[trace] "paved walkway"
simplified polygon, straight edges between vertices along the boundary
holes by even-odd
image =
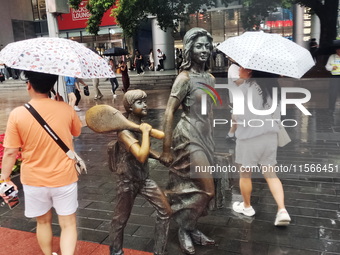
[[[279,228],[273,226],[276,209],[275,203],[263,179],[254,179],[252,202],[257,214],[252,218],[236,216],[231,209],[232,202],[240,200],[240,196],[237,179],[232,180],[230,189],[226,190],[226,203],[223,208],[210,211],[209,215],[200,219],[199,228],[217,241],[218,246],[210,247],[196,247],[196,255],[220,255],[230,254],[261,255],[300,254],[321,255],[340,254],[340,169],[334,168],[340,164],[340,112],[338,108],[334,114],[317,106],[311,110],[312,116],[302,116],[299,110],[289,109],[287,117],[298,120],[298,127],[287,129],[293,141],[278,152],[278,165],[291,169],[290,174],[280,173],[284,187],[286,204],[292,218],[291,226]],[[80,177],[79,186],[79,199],[78,224],[79,240],[107,245],[109,225],[114,206],[114,179],[108,169],[106,145],[115,138],[115,133],[97,134],[84,127],[81,136],[74,140],[76,149],[87,162],[89,174]],[[125,230],[124,248],[152,252],[153,240],[153,228],[155,220],[155,211],[143,198],[137,197],[131,216]],[[35,232],[35,221],[23,217],[23,203],[12,212],[5,207],[0,208],[0,227],[31,232]],[[167,100],[169,88],[147,91],[150,111],[147,120],[153,127],[160,128]],[[0,116],[2,123],[6,121],[6,116],[14,105],[20,105],[27,100],[25,89],[20,87],[15,90],[2,89],[0,84],[1,109]],[[79,107],[85,110],[96,104],[105,103],[122,110],[121,100],[122,96],[120,90],[117,100],[112,100],[109,87],[103,88],[104,98],[99,102],[84,96]],[[167,169],[155,160],[150,160],[151,168],[151,177],[157,181],[161,187],[165,187],[168,175]],[[224,139],[228,127],[218,126],[215,137],[217,151],[234,153],[234,145],[226,143]],[[170,255],[178,255],[182,254],[178,246],[176,224],[172,221],[167,249]],[[153,139],[152,143],[154,148],[160,150],[161,142]],[[53,229],[55,237],[59,235],[55,217]],[[9,254],[0,248],[0,254]],[[20,254],[35,255],[41,253],[26,253]],[[221,117],[226,112],[217,112]],[[333,163],[333,172],[330,170]],[[84,112],[79,112],[82,117]],[[0,125],[0,131],[4,131]]]

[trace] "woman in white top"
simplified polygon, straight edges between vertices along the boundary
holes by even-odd
[[[149,69],[152,71],[154,70],[154,60],[153,53],[153,49],[150,49],[149,55],[149,59],[150,63]]]
[[[333,54],[329,56],[326,66],[325,65],[326,70],[330,71],[332,75],[332,78],[330,79],[329,94],[329,109],[332,111],[336,110],[335,109],[338,92],[340,84],[340,79],[339,81],[340,75],[340,48],[336,48],[336,54]]]
[[[232,209],[247,216],[253,216],[255,212],[251,205],[250,201],[252,189],[252,182],[251,178],[252,172],[261,172],[266,180],[270,190],[278,206],[278,210],[274,225],[278,226],[288,225],[291,220],[284,204],[284,193],[282,183],[273,170],[277,162],[276,160],[280,114],[280,107],[277,98],[280,98],[280,88],[277,80],[278,75],[247,69],[240,67],[240,78],[247,81],[240,86],[244,94],[245,101],[244,114],[240,115],[233,115],[233,119],[237,121],[236,138],[236,153],[235,162],[239,165],[240,173],[240,190],[243,198],[243,202],[235,202]],[[253,100],[249,103],[257,110],[264,110],[275,109],[274,113],[269,113],[265,115],[253,114],[254,110],[249,109],[248,101],[248,97]],[[277,93],[274,93],[276,88]]]

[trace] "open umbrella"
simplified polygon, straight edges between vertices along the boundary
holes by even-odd
[[[129,54],[127,50],[119,47],[114,47],[109,49],[105,51],[104,51],[103,55],[106,56],[118,56],[127,55]]]
[[[221,51],[234,60],[243,67],[249,69],[267,72],[281,75],[296,78],[301,78],[311,67],[315,65],[313,58],[308,50],[289,40],[277,34],[270,34],[262,32],[246,32],[240,36],[229,38],[217,47]]]
[[[29,39],[8,44],[5,48],[0,51],[0,60],[10,67],[18,69],[66,76],[82,78],[102,78],[115,77],[115,75],[106,61],[96,53],[77,42],[68,39],[41,37],[42,38]]]

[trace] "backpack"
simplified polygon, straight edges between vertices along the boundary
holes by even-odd
[[[166,60],[166,56],[163,52],[163,60]]]
[[[109,170],[114,173],[116,173],[118,172],[117,165],[117,158],[119,155],[119,143],[117,140],[113,140],[108,144],[108,148],[107,150],[109,158]]]

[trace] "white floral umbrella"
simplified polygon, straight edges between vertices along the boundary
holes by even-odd
[[[4,49],[0,51],[0,60],[10,67],[18,69],[52,74],[82,78],[102,78],[115,77],[115,75],[106,61],[101,57],[90,49],[77,42],[67,39],[59,38],[39,37],[41,38],[29,39],[8,44]]]
[[[255,70],[267,72],[295,78],[301,78],[311,67],[315,65],[314,61],[309,51],[295,43],[277,34],[270,34],[262,32],[246,32],[240,36],[229,38],[217,47],[221,51],[234,60],[240,65],[245,68]]]

